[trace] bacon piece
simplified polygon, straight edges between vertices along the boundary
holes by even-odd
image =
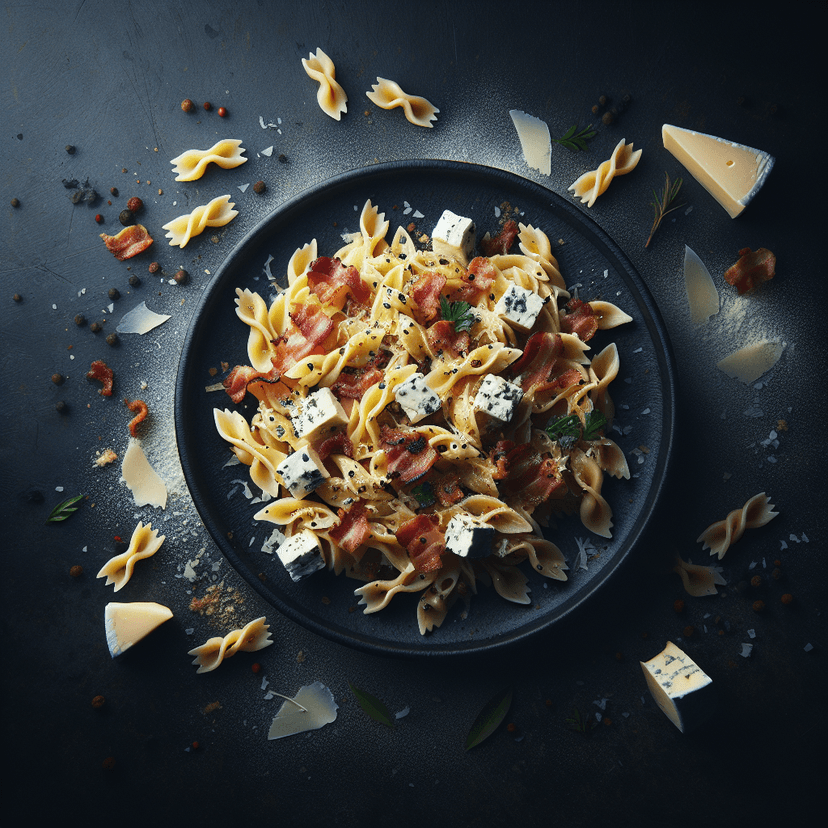
[[[566,305],[568,313],[560,316],[561,331],[577,335],[584,343],[592,338],[598,329],[598,322],[591,305],[573,297]]]
[[[464,493],[461,487],[459,476],[453,473],[438,474],[433,478],[432,483],[434,492],[441,505],[445,507],[449,506],[463,499]]]
[[[388,476],[406,485],[411,483],[423,477],[438,459],[438,453],[433,449],[424,435],[416,431],[393,430],[383,424],[380,434],[380,447],[385,450],[387,459]]]
[[[462,275],[463,285],[454,291],[452,295],[453,300],[465,301],[475,303],[479,294],[489,290],[497,277],[497,271],[487,257],[477,257],[470,262],[466,272]]]
[[[531,335],[527,341],[522,356],[511,366],[511,370],[524,392],[528,392],[534,387],[546,384],[555,368],[558,358],[563,352],[563,342],[560,335],[547,332],[540,332]]]
[[[321,461],[327,459],[330,455],[335,453],[344,455],[353,459],[353,448],[352,443],[344,431],[340,431],[320,442],[315,449]]]
[[[366,515],[366,508],[363,501],[359,501],[348,510],[338,509],[339,525],[329,532],[330,537],[342,548],[347,552],[351,554],[360,546],[366,542],[370,535],[370,529]]]
[[[739,250],[740,259],[725,272],[724,277],[727,282],[736,287],[739,295],[752,290],[758,285],[773,278],[775,274],[776,257],[772,252],[764,248],[753,251],[748,247]]]
[[[331,387],[331,391],[339,399],[360,399],[369,388],[382,380],[384,376],[383,368],[387,365],[390,359],[390,352],[380,349],[375,355],[364,367],[356,369],[345,368]]]
[[[415,316],[420,323],[426,324],[436,319],[440,311],[440,295],[446,284],[446,279],[442,274],[431,272],[424,272],[411,287],[411,297],[416,305]]]
[[[129,410],[137,415],[129,422],[128,426],[131,437],[137,437],[137,426],[147,418],[148,414],[148,406],[144,401],[140,400],[131,401],[127,399],[123,400]]]
[[[133,257],[146,249],[153,244],[153,240],[144,226],[139,224],[130,226],[125,228],[115,236],[111,236],[104,233],[100,234],[107,248],[118,260],[122,261]]]
[[[399,543],[406,548],[412,562],[420,572],[430,572],[440,569],[442,565],[441,555],[445,552],[445,540],[443,532],[439,529],[439,519],[437,515],[429,514],[420,514],[400,526],[396,533],[396,537]]]
[[[555,462],[549,458],[544,458],[529,444],[521,444],[509,449],[504,462],[509,471],[500,487],[504,494],[520,499],[527,506],[534,507],[545,501],[558,489],[562,495],[566,490],[565,484],[561,477]]]
[[[512,219],[506,221],[496,236],[482,239],[479,245],[485,256],[489,257],[498,254],[507,254],[519,232],[518,224]]]
[[[471,340],[468,331],[456,332],[454,321],[439,320],[429,327],[426,332],[427,340],[432,349],[436,353],[448,351],[455,357],[467,354],[470,349]]]
[[[260,379],[269,382],[276,382],[280,381],[280,375],[273,370],[267,373],[258,372],[255,368],[245,365],[237,365],[222,382],[223,386],[233,402],[238,404],[244,399],[249,383]]]
[[[365,305],[371,294],[370,290],[362,281],[356,267],[343,265],[339,258],[320,257],[311,264],[308,274],[308,282],[311,292],[317,295],[322,303],[332,305],[341,310],[350,295],[358,304]]]
[[[305,302],[291,314],[291,323],[286,333],[276,343],[276,353],[272,360],[274,372],[284,373],[305,357],[314,354],[326,353],[325,341],[334,330],[334,323],[324,312],[321,305],[317,303]]]
[[[509,468],[508,453],[516,446],[511,440],[502,440],[497,442],[495,446],[489,453],[489,460],[495,465],[496,469],[492,476],[494,480],[501,480],[507,477]]]
[[[86,373],[87,379],[96,380],[100,381],[103,387],[97,392],[103,396],[112,396],[114,377],[114,372],[101,360],[96,360],[91,363],[90,371]]]

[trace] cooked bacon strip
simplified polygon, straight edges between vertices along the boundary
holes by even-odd
[[[558,489],[562,495],[566,489],[555,462],[549,458],[544,459],[530,444],[521,444],[510,449],[505,457],[508,474],[499,488],[503,493],[520,499],[524,504],[534,507],[545,501]]]
[[[489,290],[497,277],[497,272],[487,257],[477,257],[471,261],[466,271],[462,276],[463,285],[452,293],[452,299],[456,301],[467,301],[474,304],[479,294]]]
[[[320,257],[311,264],[308,274],[308,282],[311,292],[316,294],[322,303],[332,305],[341,311],[349,295],[359,304],[365,305],[371,294],[370,290],[362,281],[356,267],[343,265],[339,258]]]
[[[560,325],[563,332],[574,334],[585,342],[592,338],[598,329],[598,321],[591,306],[577,298],[573,298],[565,305],[569,313],[560,315]]]
[[[463,499],[464,493],[461,487],[459,476],[453,473],[438,474],[433,478],[432,483],[434,492],[441,505],[445,507],[449,506]]]
[[[446,278],[441,274],[427,271],[422,274],[413,285],[411,289],[411,296],[416,306],[414,310],[416,319],[422,324],[427,324],[437,318],[440,311],[440,295],[446,284]]]
[[[467,354],[470,349],[471,340],[468,331],[456,332],[454,321],[439,320],[432,325],[426,330],[427,341],[435,353],[450,351],[452,356],[457,357]]]
[[[153,240],[144,226],[139,224],[130,226],[125,228],[115,236],[111,236],[104,233],[100,234],[107,248],[118,260],[122,261],[133,257],[146,249],[153,244]]]
[[[345,368],[331,387],[332,393],[339,399],[360,399],[369,388],[382,380],[384,376],[383,368],[387,365],[390,359],[390,352],[380,349],[375,355],[364,367],[357,369]]]
[[[508,440],[497,441],[495,446],[489,453],[489,459],[495,465],[496,469],[492,476],[494,480],[501,480],[507,477],[509,468],[508,453],[516,446],[512,441]]]
[[[573,368],[565,371],[561,374],[540,386],[538,390],[545,390],[550,389],[562,391],[570,386],[579,384],[582,380],[582,375],[578,370]]]
[[[431,446],[424,435],[416,431],[407,431],[393,430],[383,424],[380,434],[380,447],[386,451],[388,476],[405,485],[409,484],[423,477],[438,459],[439,455]]]
[[[339,525],[329,532],[331,538],[342,548],[347,552],[352,554],[356,549],[367,541],[370,535],[370,529],[366,515],[366,508],[363,501],[359,501],[347,510],[343,509],[338,509]]]
[[[775,274],[776,257],[772,252],[764,248],[753,251],[748,247],[739,250],[740,259],[725,272],[724,277],[727,282],[736,287],[739,295],[752,290],[758,285],[773,278]]]
[[[522,356],[511,367],[511,371],[526,394],[534,387],[544,385],[549,379],[555,368],[558,358],[563,352],[563,342],[560,335],[547,332],[540,332],[531,335],[527,341]]]
[[[443,532],[439,529],[439,519],[437,515],[429,514],[421,514],[401,525],[396,534],[397,541],[405,547],[412,562],[420,572],[430,572],[441,568],[442,564],[441,556],[445,550],[445,540]]]
[[[91,363],[90,371],[86,373],[87,379],[97,380],[101,382],[103,387],[97,392],[103,396],[112,396],[114,377],[114,372],[101,360],[96,360]]]
[[[148,406],[143,400],[137,400],[131,401],[125,398],[124,402],[129,410],[137,415],[129,422],[128,426],[131,437],[137,437],[137,426],[147,418],[148,414]]]
[[[223,386],[233,402],[238,404],[242,401],[251,382],[258,380],[263,380],[269,382],[278,382],[281,376],[273,370],[267,373],[258,372],[255,368],[245,365],[237,365],[222,382]]]
[[[479,245],[485,256],[489,257],[498,254],[507,254],[519,232],[518,224],[512,219],[506,221],[496,236],[482,239]]]
[[[321,461],[325,460],[332,454],[342,454],[353,459],[353,447],[352,443],[344,431],[340,431],[320,442],[315,449]]]

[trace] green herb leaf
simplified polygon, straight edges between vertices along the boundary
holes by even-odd
[[[455,331],[458,333],[465,330],[470,330],[472,326],[477,320],[468,303],[463,301],[450,302],[441,295],[440,300],[441,315],[443,320],[454,322]]]
[[[466,739],[465,749],[469,750],[478,745],[492,734],[502,722],[509,710],[512,700],[512,688],[506,688],[494,696],[483,708],[478,715]]]
[[[546,430],[548,435],[554,440],[559,440],[566,437],[578,439],[581,433],[580,420],[575,414],[559,418],[548,425]]]
[[[551,140],[573,151],[587,151],[587,146],[586,141],[593,138],[597,133],[590,125],[577,132],[577,124],[569,128],[561,138],[552,138]]]
[[[661,222],[667,214],[683,206],[683,202],[673,205],[676,198],[682,185],[682,178],[678,178],[671,184],[669,174],[665,172],[665,185],[660,195],[653,191],[654,201],[650,203],[654,210],[654,221],[648,238],[644,247],[648,247]]]
[[[607,419],[603,413],[594,409],[585,416],[585,426],[583,436],[584,440],[593,440],[598,438],[600,431],[604,429],[607,423]]]
[[[581,714],[577,707],[573,707],[572,714],[565,719],[565,723],[573,730],[586,736],[597,725],[597,721],[593,720],[588,712],[586,715]]]
[[[563,448],[568,449],[572,447],[577,440],[582,437],[586,440],[592,440],[597,439],[601,430],[605,428],[607,421],[606,417],[599,411],[595,409],[586,414],[583,430],[578,415],[570,415],[559,418],[548,425],[546,431],[551,439],[559,441]]]
[[[393,729],[394,725],[390,714],[384,703],[372,695],[358,688],[349,681],[349,686],[365,713],[372,719],[388,727]]]
[[[427,507],[437,501],[431,484],[427,482],[415,486],[411,491],[411,494],[416,498],[420,506],[424,508]]]
[[[79,506],[77,504],[84,498],[82,494],[68,499],[57,505],[52,511],[46,521],[46,523],[57,522],[61,522],[65,520],[78,510]]]

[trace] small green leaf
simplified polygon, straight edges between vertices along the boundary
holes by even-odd
[[[580,422],[577,416],[573,414],[559,418],[548,425],[546,430],[548,435],[554,440],[560,440],[561,438],[568,437],[577,439],[580,435]]]
[[[388,727],[393,729],[394,725],[390,714],[384,703],[372,695],[358,688],[349,681],[349,686],[365,713],[372,719]]]
[[[441,296],[440,299],[440,306],[442,319],[453,322],[456,333],[466,330],[470,330],[473,324],[477,321],[475,315],[472,313],[470,304],[463,301],[450,302]]]
[[[584,439],[589,440],[597,439],[600,431],[603,430],[607,423],[607,419],[603,413],[594,409],[587,414],[585,418]]]
[[[65,520],[80,508],[76,504],[84,498],[82,494],[68,499],[59,504],[55,507],[47,518],[46,523],[55,522],[60,522]]]
[[[427,482],[415,486],[411,491],[411,494],[415,497],[422,508],[426,508],[436,502],[436,497],[431,484]]]
[[[561,138],[552,138],[551,140],[573,151],[587,151],[587,146],[586,141],[596,136],[595,130],[590,126],[585,127],[580,131],[576,133],[577,129],[577,125],[572,125],[564,134]]]
[[[469,750],[478,745],[492,734],[502,722],[509,710],[512,700],[512,688],[506,688],[498,693],[486,704],[478,715],[466,739],[465,749]]]

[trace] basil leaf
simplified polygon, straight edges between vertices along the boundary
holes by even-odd
[[[394,725],[390,714],[384,703],[372,695],[358,688],[349,681],[349,686],[363,710],[370,718],[388,727],[393,729]]]
[[[467,736],[465,749],[469,750],[478,745],[492,734],[502,722],[509,710],[512,700],[512,688],[506,688],[498,693],[486,704],[478,715]]]

